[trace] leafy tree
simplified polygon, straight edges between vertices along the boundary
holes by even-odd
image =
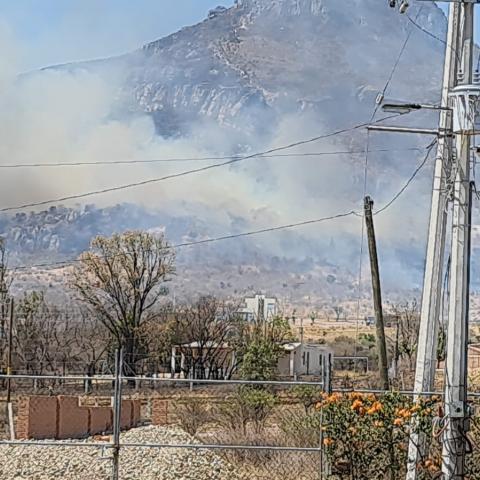
[[[294,397],[299,400],[302,404],[305,410],[305,414],[308,414],[310,410],[315,404],[321,400],[322,396],[322,390],[316,386],[310,385],[296,385],[292,390]]]
[[[243,378],[251,380],[271,380],[275,377],[278,361],[283,352],[282,344],[293,339],[288,322],[280,316],[276,316],[271,321],[258,323],[253,325],[245,339],[240,372]]]
[[[91,243],[90,250],[81,255],[72,275],[72,286],[101,323],[106,327],[116,342],[118,348],[123,347],[125,358],[124,362],[126,374],[135,375],[137,362],[142,354],[142,348],[139,330],[152,312],[160,297],[166,293],[165,283],[175,271],[174,262],[176,256],[163,235],[155,236],[145,232],[133,231],[122,234],[116,234],[109,238],[97,237]]]

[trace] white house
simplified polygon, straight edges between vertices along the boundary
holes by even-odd
[[[211,342],[201,345],[197,341],[189,344],[173,346],[171,358],[171,371],[173,377],[184,378],[188,376],[195,378],[222,379],[229,379],[237,373],[237,361],[235,349],[226,343],[218,344]],[[333,364],[333,350],[322,344],[303,344],[299,342],[283,343],[281,347],[284,352],[280,357],[277,364],[276,373],[280,378],[289,378],[296,380],[304,376],[318,377],[327,384],[330,380],[330,375]]]
[[[280,376],[297,378],[301,376],[310,376],[325,377],[330,370],[333,362],[333,350],[322,344],[303,344],[299,342],[293,342],[281,345],[285,352],[278,361],[277,371]]]
[[[258,294],[253,297],[246,297],[243,307],[239,309],[238,313],[244,316],[245,320],[250,321],[257,320],[262,317],[267,320],[272,318],[278,315],[278,302],[276,298]],[[263,315],[261,314],[263,309]]]

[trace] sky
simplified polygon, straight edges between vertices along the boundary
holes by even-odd
[[[176,31],[184,26],[196,23],[205,18],[209,10],[219,5],[229,6],[233,4],[233,0],[0,0],[0,22],[8,26],[11,35],[18,44],[18,68],[26,71],[54,64],[109,56],[123,53],[134,49],[149,41],[162,37]]]

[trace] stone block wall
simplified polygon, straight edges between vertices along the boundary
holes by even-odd
[[[56,397],[42,396],[29,396],[19,398],[16,428],[16,436],[20,439],[77,439],[112,431],[113,423],[113,409],[109,407],[84,407],[79,405],[79,397],[73,396],[60,396]],[[141,405],[139,400],[123,400],[122,404],[121,421],[121,429],[127,429],[140,425],[140,409]]]

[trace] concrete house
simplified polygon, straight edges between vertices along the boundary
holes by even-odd
[[[328,369],[333,363],[333,350],[325,345],[319,344],[309,344],[297,342],[283,344],[282,347],[285,353],[279,358],[278,366],[278,375],[284,377],[290,377],[297,378],[303,376],[310,376],[323,377]]]
[[[233,348],[226,344],[218,344],[210,343],[200,346],[197,341],[190,344],[173,346],[171,360],[171,371],[174,377],[208,378],[213,379],[229,379],[237,373],[237,357]],[[276,374],[281,378],[297,379],[303,376],[324,377],[333,364],[333,352],[328,346],[317,344],[303,344],[299,342],[281,344],[283,352],[278,361]],[[205,355],[203,362],[200,357]],[[199,365],[202,371],[198,370]],[[187,370],[191,373],[186,374]]]
[[[243,305],[237,313],[242,316],[247,321],[256,321],[262,317],[262,310],[263,312],[263,318],[267,320],[276,316],[279,312],[277,299],[273,297],[269,297],[258,294],[253,297],[246,297]]]

